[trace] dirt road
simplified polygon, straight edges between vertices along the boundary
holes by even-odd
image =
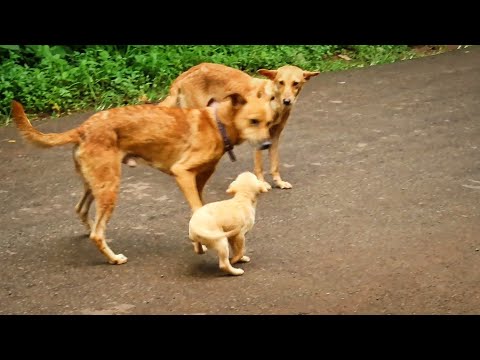
[[[256,224],[246,241],[251,263],[239,265],[246,271],[241,277],[226,276],[218,270],[217,257],[211,253],[201,256],[195,254],[188,239],[189,208],[172,178],[148,167],[124,168],[120,199],[107,232],[113,251],[124,254],[130,259],[126,265],[111,266],[89,240],[73,209],[80,196],[81,184],[75,173],[69,147],[43,150],[25,144],[11,125],[0,130],[0,242],[0,314],[419,314],[472,314],[480,310],[480,49],[472,48],[394,64],[342,72],[322,74],[307,84],[285,130],[281,146],[282,174],[293,186],[292,190],[273,190],[259,199]],[[230,181],[241,171],[252,169],[251,149],[245,144],[236,148],[237,162],[232,164],[225,155],[206,189],[206,201],[228,198],[225,191]],[[41,131],[63,131],[79,124],[88,114],[36,122]]]

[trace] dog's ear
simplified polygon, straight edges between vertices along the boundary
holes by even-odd
[[[215,98],[212,98],[208,101],[207,106],[208,107],[210,107],[214,102],[215,104]]]
[[[226,96],[225,99],[229,98],[231,102],[233,107],[236,108],[243,106],[247,102],[245,98],[241,95],[237,93],[233,93]]]
[[[303,73],[304,79],[308,81],[310,78],[316,76],[320,74],[320,72],[314,72],[304,71]]]
[[[237,189],[236,191],[236,183],[234,180],[229,186],[227,190],[226,191],[227,194],[232,194],[236,193]]]
[[[257,73],[266,77],[270,79],[270,80],[274,80],[277,74],[277,70],[271,70],[263,69],[259,69],[257,72]]]

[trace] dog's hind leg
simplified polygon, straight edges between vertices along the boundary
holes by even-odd
[[[107,258],[111,264],[122,264],[127,262],[127,258],[122,254],[115,254],[106,243],[105,234],[106,226],[111,216],[114,209],[120,184],[121,168],[121,156],[114,150],[99,149],[97,146],[90,154],[85,153],[81,163],[82,171],[91,188],[94,199],[96,203],[96,214],[90,237],[97,247]]]
[[[232,275],[242,275],[245,270],[232,267],[229,258],[229,245],[228,238],[224,237],[215,242],[214,249],[217,251],[219,259],[219,266],[221,270],[228,273]]]
[[[84,193],[82,197],[75,207],[75,209],[81,220],[85,225],[90,232],[93,226],[93,222],[89,219],[88,215],[89,209],[94,198],[93,197],[92,192],[89,186],[82,173],[80,164],[76,157],[76,153],[75,153],[77,149],[75,147],[74,151],[73,156],[76,171],[78,172],[82,179],[84,186]]]
[[[238,262],[249,262],[250,258],[249,257],[244,255],[245,251],[245,235],[244,235],[240,233],[238,235],[233,238],[229,239],[229,243],[231,244],[233,252],[233,256],[231,260],[230,261],[231,264],[234,264]]]
[[[88,215],[91,204],[94,199],[91,189],[85,181],[84,186],[84,193],[82,197],[75,207],[75,209],[81,220],[85,225],[90,232],[93,227],[93,223],[91,219],[90,219]]]

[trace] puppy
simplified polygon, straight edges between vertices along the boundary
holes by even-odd
[[[243,172],[230,185],[226,192],[235,195],[232,199],[210,203],[195,211],[189,223],[189,236],[193,243],[194,251],[198,254],[202,254],[208,249],[214,249],[218,253],[220,269],[232,275],[242,275],[245,271],[231,266],[238,262],[249,262],[250,258],[244,255],[245,251],[245,234],[252,229],[254,224],[257,199],[258,194],[268,191],[263,181],[259,181],[253,173]],[[229,243],[233,251],[233,257],[229,261]]]
[[[121,162],[127,155],[141,159],[148,165],[174,177],[193,211],[202,206],[202,192],[206,183],[215,170],[217,164],[226,150],[226,139],[231,146],[247,141],[253,146],[265,147],[265,143],[270,144],[268,128],[272,120],[272,112],[270,106],[256,97],[245,98],[238,94],[231,94],[214,108],[192,109],[165,108],[148,105],[126,106],[103,111],[93,115],[77,128],[58,134],[45,134],[33,128],[22,107],[18,102],[12,101],[12,115],[17,127],[25,139],[41,147],[50,147],[69,144],[74,144],[74,161],[76,169],[84,182],[84,193],[76,208],[78,215],[90,231],[90,238],[111,264],[123,264],[128,260],[124,255],[115,253],[110,249],[105,240],[106,225],[114,209],[120,184],[121,170]],[[94,199],[96,204],[96,214],[94,223],[88,218],[89,207]]]

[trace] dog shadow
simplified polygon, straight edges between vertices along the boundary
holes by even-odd
[[[220,269],[218,264],[218,260],[214,259],[194,259],[196,258],[190,260],[189,265],[187,269],[187,276],[195,278],[229,278],[242,277],[240,276],[234,276],[225,272]],[[235,267],[243,268],[242,264],[234,264]]]

